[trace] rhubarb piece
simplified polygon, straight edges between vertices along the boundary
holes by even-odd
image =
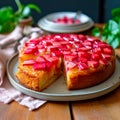
[[[46,63],[42,62],[36,62],[36,64],[35,62],[33,66],[34,70],[45,70],[46,68]]]
[[[91,60],[93,61],[88,61],[88,66],[94,68],[98,67],[99,63],[98,61],[95,61]]]
[[[24,61],[23,62],[23,66],[33,65],[35,62],[35,60],[33,59],[29,59]]]
[[[66,64],[67,70],[69,70],[76,67],[78,65],[76,63],[72,62],[67,62],[67,66]]]
[[[80,20],[78,19],[71,18],[67,16],[63,16],[63,17],[58,18],[52,22],[63,24],[70,24],[68,25],[76,24],[80,23]]]
[[[88,67],[86,63],[80,63],[79,62],[78,67],[80,70],[84,70],[88,69]]]

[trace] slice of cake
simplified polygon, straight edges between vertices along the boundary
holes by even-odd
[[[106,80],[114,73],[115,69],[115,55],[114,51],[112,47],[106,43],[96,38],[90,36],[86,36],[79,34],[52,34],[47,36],[43,36],[37,39],[33,39],[26,42],[20,51],[19,55],[19,59],[18,68],[16,75],[20,83],[29,88],[37,91],[41,91],[46,88],[56,80],[59,76],[63,74],[66,82],[67,89],[72,90],[90,87],[102,82]]]

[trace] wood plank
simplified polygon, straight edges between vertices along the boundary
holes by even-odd
[[[94,101],[96,100],[92,101],[90,100],[88,101],[80,102],[76,102],[72,104],[72,106],[73,116],[74,120],[111,120],[111,118],[110,118],[108,113],[105,110],[103,106],[103,105],[100,104],[99,101]]]
[[[104,106],[104,108],[107,109],[105,110],[109,112],[109,116],[111,116],[111,119],[114,120],[120,120],[120,87],[118,88],[110,94],[109,94],[102,99],[101,102]]]
[[[72,103],[72,108],[73,116],[74,120],[92,120],[90,119],[95,120],[119,120],[120,118],[119,116],[120,112],[120,93],[119,95],[120,91],[120,88],[117,89],[110,93],[101,97],[95,99],[83,101],[75,102]]]
[[[43,108],[38,111],[37,116],[39,116],[40,119],[38,120],[71,120],[71,117],[69,109],[69,104],[65,102],[47,102],[49,103],[45,104]]]
[[[42,120],[62,120],[60,119],[65,120],[71,120],[71,114],[70,116],[69,106],[68,102],[48,102],[46,103],[38,109],[33,111],[29,111],[28,108],[25,107],[15,102],[12,102],[12,103],[8,105],[1,103],[0,106],[0,119],[5,120],[39,120],[37,119]]]

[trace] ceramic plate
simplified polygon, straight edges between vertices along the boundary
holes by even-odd
[[[65,24],[61,24],[53,22],[54,20],[60,17],[67,16],[71,18],[72,18],[77,14],[74,12],[58,12],[50,14],[49,14],[38,21],[38,24],[40,27],[41,28],[44,30],[51,32],[60,33],[58,32],[63,33],[73,33],[82,32],[91,28],[92,26],[93,28],[94,23],[92,19],[86,15],[82,13],[78,16],[78,18],[81,22],[77,24],[71,24],[73,25]]]
[[[9,61],[7,65],[7,74],[10,82],[13,86],[14,87],[25,94],[29,95],[33,97],[45,100],[52,101],[71,101],[84,100],[98,97],[106,94],[112,91],[117,88],[120,84],[120,78],[119,80],[120,70],[120,64],[118,60],[116,60],[116,69],[114,73],[109,79],[102,83],[93,87],[87,88],[86,89],[74,90],[70,91],[66,89],[65,81],[64,80],[62,75],[59,79],[57,79],[53,84],[43,91],[41,92],[37,92],[33,90],[31,90],[27,88],[20,84],[15,76],[16,70],[17,72],[18,60],[18,55],[14,55]]]

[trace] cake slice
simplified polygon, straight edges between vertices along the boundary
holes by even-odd
[[[19,60],[18,69],[16,75],[16,76],[21,84],[22,84],[28,88],[38,91],[41,91],[46,88],[60,76],[62,72],[61,69],[61,57],[52,56],[48,53],[41,49],[41,52],[37,53],[35,53],[39,51],[35,51],[35,48],[34,48],[36,44],[34,43],[33,42],[31,46],[31,41],[39,41],[39,39],[35,39],[37,40],[32,40],[27,42],[23,48],[21,50],[19,54]],[[36,50],[38,50],[37,48]]]

